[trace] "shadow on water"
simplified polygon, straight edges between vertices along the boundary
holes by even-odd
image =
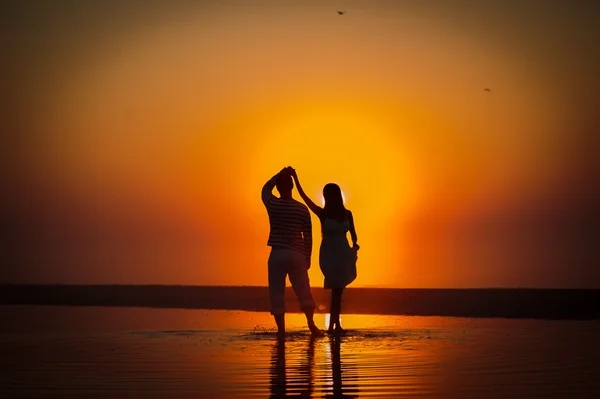
[[[315,392],[315,339],[311,337],[307,342],[307,346],[304,350],[299,364],[286,364],[286,339],[278,340],[273,347],[269,372],[270,380],[270,398],[278,398],[290,395],[311,398]],[[347,378],[342,377],[343,371],[341,351],[343,338],[332,336],[329,340],[330,360],[327,372],[328,376],[324,382],[323,386],[317,387],[317,394],[325,393],[325,398],[358,398],[358,384],[349,382]]]

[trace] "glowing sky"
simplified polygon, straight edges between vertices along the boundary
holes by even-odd
[[[6,9],[9,64],[2,71],[8,94],[8,136],[3,138],[3,181],[7,186],[7,223],[12,235],[0,281],[15,282],[192,284],[201,285],[266,285],[268,220],[259,196],[262,184],[285,165],[295,166],[306,191],[319,203],[324,183],[339,183],[354,214],[360,246],[358,286],[401,287],[600,287],[597,257],[598,139],[598,9],[594,3],[535,2],[407,1],[188,1],[184,2],[115,2],[15,5]],[[312,218],[316,243],[310,275],[314,286],[323,284],[318,265],[319,220]]]

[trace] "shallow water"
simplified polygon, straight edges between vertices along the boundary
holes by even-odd
[[[0,317],[5,321],[0,328],[0,366],[4,372],[0,375],[1,397],[115,398],[281,397],[285,395],[300,395],[304,397],[357,397],[528,398],[540,397],[591,398],[600,396],[600,351],[596,342],[600,336],[600,323],[596,321],[560,321],[354,315],[343,316],[342,323],[349,333],[338,339],[327,337],[311,339],[301,315],[289,314],[286,320],[289,333],[284,343],[276,339],[270,314],[249,312],[120,308],[7,306],[0,308]],[[319,324],[325,326],[325,315],[316,315]]]

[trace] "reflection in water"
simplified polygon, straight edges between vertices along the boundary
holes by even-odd
[[[272,349],[271,366],[269,371],[270,377],[270,398],[284,397],[288,395],[299,395],[303,397],[312,397],[315,389],[315,338],[310,338],[304,353],[300,356],[301,360],[299,364],[286,364],[286,340],[278,340]],[[330,375],[326,379],[324,390],[327,398],[358,398],[358,386],[356,373],[346,373],[352,369],[346,367],[342,368],[341,351],[343,338],[337,337],[331,337],[325,353],[330,367]],[[342,378],[342,370],[347,377]]]
[[[346,376],[346,382],[342,378],[342,373],[341,350],[343,337],[335,337],[330,338],[331,367],[332,391],[327,393],[326,397],[339,398],[358,398],[358,385],[356,382],[357,376],[349,373],[350,369],[345,367],[343,371]],[[352,384],[348,383],[352,380]]]
[[[270,398],[286,396],[286,375],[285,352],[285,340],[278,340],[272,351],[271,364],[269,373],[270,375]]]
[[[296,365],[286,365],[286,341],[281,339],[273,346],[270,371],[270,384],[271,398],[284,397],[289,394],[296,395],[303,397],[311,397],[314,390],[314,363],[315,341],[312,337],[308,342],[308,346],[300,364]]]
[[[490,399],[547,397],[576,398],[600,398],[599,346],[600,324],[596,321],[563,321],[348,315],[343,315],[347,334],[336,340],[326,336],[311,342],[303,314],[290,314],[286,322],[289,332],[285,342],[276,343],[276,334],[265,326],[272,327],[272,316],[267,313],[126,308],[20,307],[0,306],[0,319],[12,322],[0,324],[0,385],[3,398],[36,398],[40,397],[85,398],[229,398],[301,396],[319,398],[359,397],[482,398]]]

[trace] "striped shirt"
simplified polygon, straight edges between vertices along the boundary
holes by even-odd
[[[270,233],[267,245],[273,247],[294,249],[304,254],[310,262],[312,250],[312,227],[310,215],[307,207],[303,204],[293,199],[284,199],[273,196],[272,191],[276,184],[277,174],[262,187],[262,200],[266,207],[268,214],[270,226]]]

